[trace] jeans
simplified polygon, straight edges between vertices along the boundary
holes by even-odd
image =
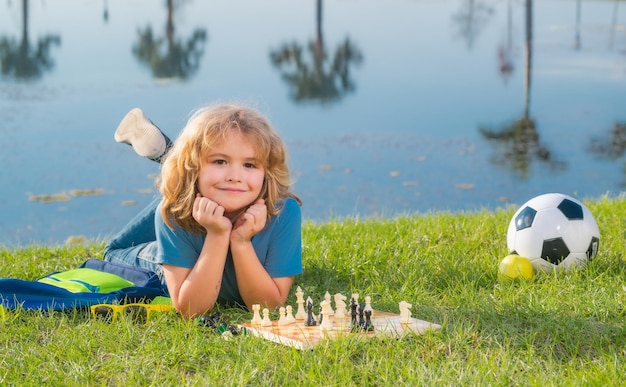
[[[163,289],[167,295],[167,288],[162,268],[159,264],[155,262],[158,249],[154,222],[156,209],[162,198],[157,197],[145,208],[138,214],[106,245],[104,253],[103,260],[125,264],[144,268],[152,271],[157,274],[161,281]]]

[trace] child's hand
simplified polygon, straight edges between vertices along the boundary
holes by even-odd
[[[224,216],[224,208],[213,201],[198,194],[197,195],[194,201],[192,217],[209,232],[221,233],[224,232],[230,232],[232,227],[230,220]]]
[[[267,217],[267,208],[264,199],[259,199],[235,220],[231,234],[231,241],[238,241],[245,242],[250,241],[253,236],[264,228]]]

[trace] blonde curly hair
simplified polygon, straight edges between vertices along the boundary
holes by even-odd
[[[193,204],[196,197],[199,172],[212,148],[222,143],[231,130],[236,130],[252,142],[255,147],[257,160],[265,169],[265,178],[259,197],[264,199],[267,209],[268,218],[279,213],[282,208],[280,201],[289,197],[294,198],[301,206],[301,201],[292,191],[289,170],[286,162],[287,156],[286,146],[265,117],[254,109],[238,104],[219,104],[201,108],[195,111],[169,151],[162,165],[160,190],[163,195],[161,214],[167,225],[172,228],[176,225],[192,233],[201,234],[206,230],[192,217]]]

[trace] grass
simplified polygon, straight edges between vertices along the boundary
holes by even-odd
[[[375,338],[359,342],[348,338],[327,342],[310,351],[300,351],[249,336],[236,336],[228,341],[204,327],[171,314],[160,314],[145,326],[122,320],[111,324],[91,319],[85,311],[59,312],[7,311],[7,317],[0,327],[0,385],[332,385],[622,385],[626,382],[625,265],[625,238],[626,200],[602,198],[586,202],[601,228],[600,254],[582,270],[537,275],[526,282],[498,282],[497,265],[506,254],[506,228],[515,208],[469,213],[439,213],[386,220],[338,220],[320,224],[306,223],[303,232],[305,273],[296,279],[307,295],[320,299],[326,291],[371,295],[375,309],[397,311],[397,303],[403,299],[413,304],[412,316],[441,324],[440,330],[398,339]],[[88,257],[101,257],[104,241],[68,246],[29,246],[18,249],[0,249],[0,277],[34,279],[53,271],[74,268]],[[251,313],[235,309],[221,309],[231,324],[251,319]],[[288,303],[296,305],[293,291]]]

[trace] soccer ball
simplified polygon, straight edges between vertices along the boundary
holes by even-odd
[[[529,259],[536,271],[548,272],[556,268],[568,270],[574,267],[579,267],[583,266],[597,255],[600,235],[596,221],[588,209],[579,201],[569,196],[558,193],[550,193],[535,197],[528,201],[519,208],[510,221],[507,233],[507,243],[509,252]]]

